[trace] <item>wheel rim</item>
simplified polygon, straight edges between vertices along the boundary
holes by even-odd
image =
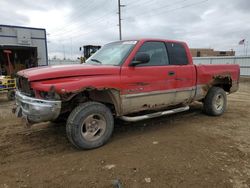
[[[220,94],[216,96],[215,101],[215,106],[216,110],[220,111],[221,110],[223,109],[224,103],[224,98],[222,94]]]
[[[82,130],[81,133],[85,140],[86,139],[88,141],[94,141],[99,139],[104,133],[106,129],[106,122],[104,116],[100,114],[92,114],[87,117],[82,124],[81,129]]]

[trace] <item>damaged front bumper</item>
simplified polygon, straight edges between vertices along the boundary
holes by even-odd
[[[22,117],[26,119],[29,123],[37,123],[42,122],[55,120],[59,115],[61,110],[61,101],[52,100],[54,101],[38,99],[30,97],[27,96],[22,94],[18,91],[16,91],[16,106],[15,113],[17,117]]]

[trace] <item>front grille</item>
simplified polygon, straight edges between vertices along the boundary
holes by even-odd
[[[27,78],[20,76],[18,76],[16,80],[17,85],[17,89],[22,93],[29,96],[34,96],[34,93],[30,86],[30,84]]]

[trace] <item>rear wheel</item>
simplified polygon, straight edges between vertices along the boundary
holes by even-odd
[[[110,110],[104,105],[100,103],[94,102],[87,102],[77,107],[73,110],[68,118],[66,128],[68,138],[73,145],[80,149],[91,149],[99,147],[105,144],[111,136],[113,131],[114,126],[114,122],[112,114]]]
[[[221,88],[217,87],[214,87],[210,88],[204,100],[204,110],[206,114],[214,116],[218,116],[224,113],[225,110],[227,105],[227,99],[225,91]]]

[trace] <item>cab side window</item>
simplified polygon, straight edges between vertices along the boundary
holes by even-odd
[[[167,51],[166,49],[166,45],[162,42],[145,42],[140,48],[138,52],[137,53],[146,53],[150,56],[150,60],[148,63],[137,65],[140,66],[160,66],[167,65],[169,64]]]
[[[187,55],[186,52],[185,48],[182,43],[177,43],[167,42],[166,45],[167,45],[167,49],[169,54],[169,59],[170,65],[187,65],[188,63]]]

